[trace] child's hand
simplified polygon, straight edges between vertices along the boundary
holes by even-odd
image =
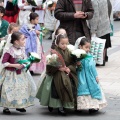
[[[22,69],[24,66],[20,64],[15,64],[15,68],[18,69]]]
[[[36,34],[39,35],[40,35],[40,31],[36,30]]]
[[[65,70],[69,75],[70,71],[70,70],[67,66]]]
[[[80,64],[81,66],[81,62],[79,60],[76,64],[79,66]]]
[[[97,83],[99,83],[99,80],[97,76],[96,79]]]

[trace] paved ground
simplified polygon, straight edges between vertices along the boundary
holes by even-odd
[[[0,120],[40,120],[57,120],[68,120],[66,119],[73,120],[87,120],[85,119],[94,120],[120,120],[120,22],[115,22],[114,27],[115,25],[115,30],[114,37],[112,37],[112,48],[110,48],[108,52],[109,56],[109,61],[106,65],[105,67],[97,67],[97,68],[99,75],[100,80],[108,101],[108,107],[102,110],[97,114],[95,115],[90,115],[89,116],[88,111],[84,111],[82,114],[78,113],[74,113],[73,111],[69,111],[68,116],[64,117],[58,115],[56,109],[53,113],[49,113],[46,107],[44,107],[40,106],[38,101],[39,100],[35,99],[35,106],[28,108],[27,109],[27,113],[23,114],[20,113],[15,111],[16,110],[11,110],[12,114],[13,115],[7,116],[2,114],[2,108],[0,108]],[[51,42],[50,40],[44,40],[44,42],[43,42],[45,50],[49,49]],[[34,76],[33,76],[37,85],[40,80],[40,76],[38,75]]]

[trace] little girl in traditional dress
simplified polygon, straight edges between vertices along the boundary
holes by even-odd
[[[11,37],[11,41],[12,45],[4,54],[1,65],[5,66],[4,67],[1,71],[0,69],[0,104],[3,108],[4,106],[3,113],[6,114],[11,114],[9,108],[13,108],[20,112],[26,112],[25,108],[30,106],[33,105],[34,105],[34,99],[36,92],[36,86],[30,74],[23,69],[25,67],[22,65],[17,63],[18,60],[24,59],[26,58],[24,46],[25,44],[25,37],[22,33],[18,32],[14,32]]]
[[[54,49],[56,45],[55,44],[56,36],[59,34],[67,34],[65,29],[61,28],[57,28],[53,36],[53,39],[52,43],[51,48]]]
[[[80,62],[77,62],[77,64],[82,66],[82,70],[81,71],[79,70],[77,71],[78,81],[78,88],[77,97],[78,95],[77,100],[77,110],[80,110],[89,109],[89,113],[93,113],[96,112],[101,109],[105,107],[106,107],[107,103],[106,99],[105,98],[102,90],[100,86],[97,72],[95,65],[95,63],[93,59],[93,56],[89,53],[90,49],[90,43],[88,39],[84,37],[82,37],[78,39],[75,44],[75,48],[77,49],[79,49],[77,48],[82,49],[86,51],[87,55],[84,59],[80,60]]]
[[[44,106],[48,106],[49,111],[52,112],[53,108],[57,108],[58,109],[58,113],[62,115],[66,115],[66,112],[64,108],[73,109],[75,105],[75,103],[74,105],[76,98],[77,82],[76,67],[76,63],[74,63],[72,59],[69,51],[67,48],[68,42],[69,44],[68,38],[66,34],[58,34],[56,37],[54,50],[55,50],[62,56],[64,60],[65,66],[54,66],[47,64],[46,69],[46,76],[41,85],[39,89],[37,94],[37,98],[40,100],[40,104]],[[62,57],[57,58],[60,60],[61,58]]]
[[[5,15],[5,10],[3,6],[0,6],[0,40],[1,40],[7,35],[7,31],[9,24],[6,20],[3,19],[4,13]]]
[[[29,52],[34,52],[38,53],[38,54],[41,58],[41,54],[42,50],[41,52],[41,47],[39,38],[40,32],[41,29],[39,23],[38,25],[39,19],[39,17],[37,13],[31,13],[29,16],[29,20],[28,24],[25,24],[21,27],[20,32],[21,32],[25,35],[26,39],[26,43],[25,48],[26,54],[27,56]],[[31,73],[41,73],[41,69],[40,66],[41,68],[40,64],[41,66],[40,62],[38,63],[33,63],[31,67],[30,68]]]
[[[0,45],[1,49],[0,49],[0,57],[2,57],[4,52],[5,53],[7,49],[8,50],[10,46],[13,45],[10,42],[11,41],[11,35],[14,32],[19,30],[19,25],[15,23],[10,23],[8,29],[7,30],[8,35],[6,35],[5,37],[1,39],[2,41]],[[2,43],[2,42],[4,42]],[[4,44],[3,44],[4,43]],[[0,59],[1,60],[1,59]]]
[[[11,42],[10,44],[11,38],[12,33],[19,31],[19,25],[15,23],[10,23],[7,31],[8,32],[8,36],[7,34],[5,38],[4,38],[6,41],[5,48],[4,46],[3,53],[7,52],[5,51],[8,50],[10,46],[12,46]]]
[[[26,24],[30,21],[28,19],[30,12],[31,14],[32,6],[27,3],[27,0],[18,0],[18,6],[20,10],[19,15],[19,24],[20,26],[24,24]]]
[[[13,3],[13,0],[4,0],[4,8],[5,8],[5,14],[3,18],[10,23],[12,22],[16,23],[17,22],[18,14],[19,14],[19,8],[18,8],[17,0],[16,1],[15,3]],[[15,0],[14,1],[15,1]]]

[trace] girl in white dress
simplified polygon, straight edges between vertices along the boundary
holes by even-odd
[[[5,67],[1,70],[0,75],[0,104],[3,108],[4,106],[3,113],[6,114],[11,114],[9,108],[13,108],[20,112],[26,112],[25,108],[30,106],[33,105],[34,105],[34,99],[36,92],[36,86],[30,74],[23,69],[25,67],[22,65],[17,63],[18,60],[24,59],[26,58],[24,44],[25,46],[25,37],[22,33],[18,32],[14,32],[11,36],[11,40],[12,46],[4,53],[3,58],[1,64]]]
[[[18,7],[20,8],[19,17],[19,25],[27,24],[29,20],[28,17],[29,19],[29,14],[31,13],[32,7],[30,4],[29,6],[26,0],[18,0]]]

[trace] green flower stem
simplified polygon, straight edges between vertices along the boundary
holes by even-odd
[[[39,62],[40,60],[40,59],[33,57],[35,56],[30,55],[27,59],[23,60],[19,60],[18,63],[24,65],[24,67],[26,70],[27,71],[30,67],[31,64],[35,62]]]

